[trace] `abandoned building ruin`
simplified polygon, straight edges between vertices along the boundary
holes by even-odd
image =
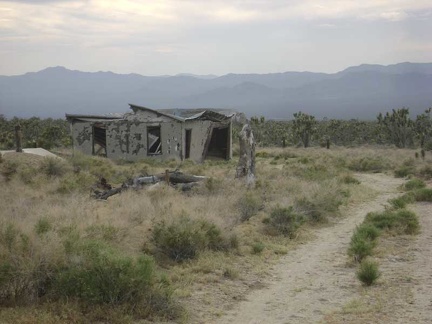
[[[156,110],[136,105],[128,104],[133,112],[122,114],[104,115],[100,116],[94,115],[84,115],[66,114],[66,118],[70,124],[74,151],[79,151],[85,154],[103,156],[112,159],[121,159],[133,161],[149,157],[158,158],[165,160],[173,159],[178,160],[190,159],[196,162],[201,162],[208,158],[227,159],[232,159],[232,117],[236,114],[223,110],[201,109],[170,109]]]

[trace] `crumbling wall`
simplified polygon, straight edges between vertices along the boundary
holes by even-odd
[[[77,150],[85,154],[92,155],[93,153],[93,125],[89,122],[84,122],[74,121],[71,126],[73,141],[73,146],[74,150]]]
[[[194,120],[190,121],[187,121],[184,126],[184,129],[192,129],[191,136],[190,159],[194,161],[201,162],[203,161],[203,158],[205,147],[210,136],[211,136],[212,122],[207,120]],[[186,143],[183,144],[186,145]],[[184,149],[185,152],[185,146]]]
[[[133,133],[131,136],[131,123],[126,120],[118,120],[107,124],[107,158],[118,159],[124,158],[129,160],[133,148],[132,141],[137,147],[137,143],[133,139]]]
[[[107,157],[114,159],[138,160],[148,157],[147,146],[147,127],[156,127],[160,126],[161,130],[161,148],[162,150],[160,155],[152,155],[152,157],[164,159],[181,159],[181,144],[182,142],[181,123],[169,119],[165,120],[153,119],[144,121],[137,117],[136,119],[122,120],[109,123],[107,127]]]
[[[162,159],[174,159],[178,160],[182,159],[183,152],[182,148],[183,136],[182,132],[183,128],[182,122],[173,121],[174,120],[161,124],[162,153]]]

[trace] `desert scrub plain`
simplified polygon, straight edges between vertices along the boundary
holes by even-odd
[[[371,147],[349,148],[334,147],[329,150],[322,148],[277,148],[259,149],[257,153],[257,179],[255,188],[247,188],[242,181],[234,178],[237,159],[230,161],[208,161],[203,164],[164,162],[145,160],[135,163],[76,155],[63,160],[13,153],[6,154],[1,158],[0,261],[0,323],[79,323],[98,322],[121,323],[147,321],[164,322],[213,322],[245,298],[248,293],[264,286],[278,260],[306,242],[314,239],[319,228],[329,228],[348,215],[349,207],[375,198],[377,191],[363,185],[355,173],[386,173],[392,176],[428,179],[432,176],[429,157],[416,159],[415,150]],[[164,184],[137,191],[130,190],[100,202],[90,197],[91,187],[102,176],[115,187],[133,176],[158,173],[177,168],[184,172],[208,177],[203,184],[189,192],[182,192]],[[340,316],[364,310],[360,300],[354,310],[331,314],[329,320],[337,322]],[[352,266],[347,255],[347,267]],[[383,249],[385,243],[377,245]]]

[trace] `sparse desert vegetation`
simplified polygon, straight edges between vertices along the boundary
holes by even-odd
[[[62,151],[63,160],[16,153],[5,154],[0,161],[2,207],[0,214],[0,317],[6,322],[84,323],[90,321],[125,323],[143,319],[158,321],[190,322],[211,321],[220,316],[237,300],[241,300],[246,293],[260,286],[256,283],[266,278],[280,257],[313,238],[317,230],[332,226],[349,215],[350,206],[366,202],[374,197],[377,192],[365,186],[355,172],[383,172],[392,176],[411,177],[401,188],[401,195],[390,200],[385,211],[368,213],[363,224],[356,228],[348,250],[351,259],[359,263],[358,278],[367,285],[372,285],[385,270],[378,271],[374,255],[384,235],[410,235],[419,232],[419,224],[415,214],[406,207],[417,201],[432,201],[431,189],[427,188],[428,170],[431,159],[427,154],[424,159],[414,157],[415,150],[369,146],[350,148],[334,146],[330,149],[315,146],[307,148],[259,148],[256,155],[257,177],[255,187],[249,187],[235,177],[236,158],[231,161],[207,161],[203,164],[145,159],[139,162],[115,161]],[[139,190],[129,190],[100,202],[91,197],[91,189],[103,177],[116,188],[132,177],[159,173],[176,167],[187,173],[208,177],[201,185],[185,193],[163,183]]]

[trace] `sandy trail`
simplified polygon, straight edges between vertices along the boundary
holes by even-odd
[[[413,209],[419,217],[421,232],[417,237],[413,246],[409,251],[410,256],[407,262],[401,262],[395,265],[404,276],[411,278],[410,293],[413,297],[407,303],[403,304],[399,309],[392,311],[394,315],[392,319],[393,323],[432,323],[432,230],[432,207],[430,203],[418,203]]]
[[[382,174],[360,174],[356,176],[364,185],[378,191],[379,195],[373,200],[355,206],[347,213],[348,217],[342,219],[334,225],[318,230],[316,239],[301,246],[284,257],[280,261],[273,269],[273,279],[266,289],[254,291],[225,315],[214,323],[312,323],[320,322],[326,314],[339,309],[356,293],[359,284],[353,274],[352,268],[346,267],[347,257],[347,249],[354,227],[361,223],[368,212],[381,210],[388,199],[395,197],[398,193],[397,187],[404,181]]]

